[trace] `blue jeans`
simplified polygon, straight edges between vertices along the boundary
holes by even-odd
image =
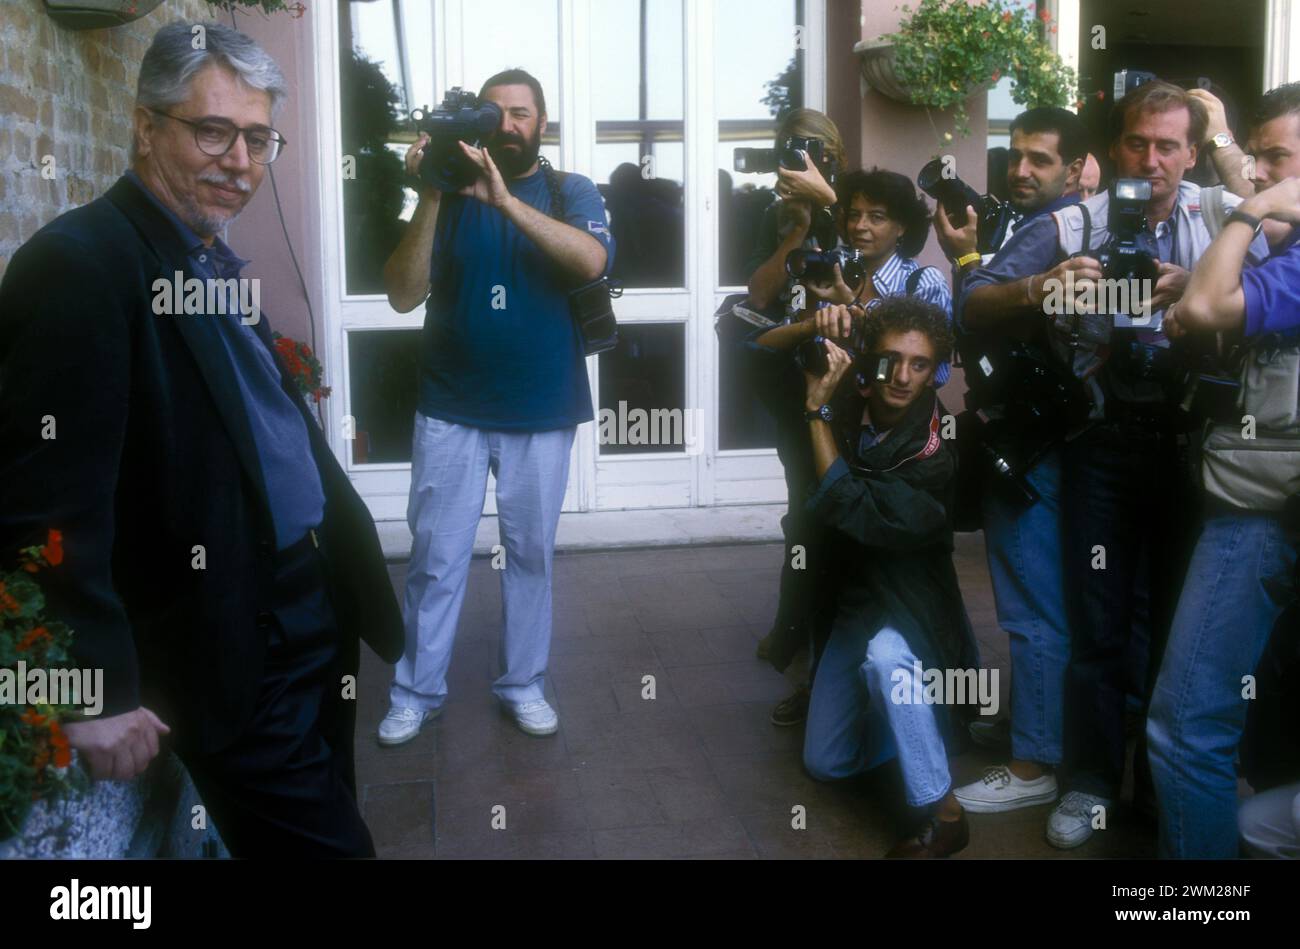
[[[576,428],[536,433],[505,433],[462,426],[416,413],[408,517],[414,542],[404,594],[405,652],[397,664],[390,692],[391,705],[430,711],[443,705],[447,692],[446,679],[467,582],[477,527],[482,515],[489,469],[495,474],[500,539],[506,554],[502,579],[504,626],[499,648],[499,664],[504,672],[492,688],[499,700],[513,705],[543,698],[552,629],[552,559]]]
[[[1296,594],[1293,576],[1298,538],[1274,516],[1221,514],[1206,520],[1194,553],[1152,697],[1147,726],[1148,753],[1160,810],[1159,851],[1163,858],[1232,858],[1238,855],[1236,750],[1248,715],[1242,678],[1255,672],[1277,618]]]
[[[984,535],[999,624],[1009,637],[1012,680],[1011,697],[1011,739],[1014,758],[1053,766],[1062,762],[1063,694],[1070,647],[1069,628],[1064,599],[1061,504],[1061,453],[1058,447],[1048,452],[1025,476],[1042,498],[1027,509],[1010,501],[995,490],[987,490],[984,497]]]
[[[918,661],[899,632],[887,627],[873,634],[854,615],[840,612],[814,678],[805,735],[804,764],[813,779],[828,781],[855,776],[898,756],[909,805],[920,808],[941,800],[951,787],[945,747],[932,706],[891,702],[891,693],[914,696],[914,664]]]

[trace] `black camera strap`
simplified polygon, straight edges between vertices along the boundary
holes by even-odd
[[[604,276],[569,293],[570,309],[581,338],[585,354],[591,356],[612,350],[618,344],[617,321],[612,308],[612,300],[622,296],[621,286],[614,285]],[[547,158],[539,155],[538,162],[551,196],[550,217],[567,225],[566,209],[562,191],[562,173],[555,170]]]

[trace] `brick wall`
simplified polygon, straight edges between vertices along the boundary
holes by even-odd
[[[49,19],[41,0],[0,0],[0,276],[15,250],[45,224],[63,212],[98,197],[126,170],[131,124],[131,112],[139,64],[156,29],[178,18],[200,22],[214,19],[206,0],[167,0],[147,16],[114,29],[71,31]],[[52,166],[53,178],[44,178],[41,172]]]

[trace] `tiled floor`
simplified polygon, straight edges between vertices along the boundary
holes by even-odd
[[[546,739],[522,735],[499,711],[491,692],[500,619],[499,577],[486,559],[474,561],[449,680],[450,698],[442,716],[409,745],[383,750],[373,734],[385,710],[390,670],[369,653],[363,661],[357,740],[358,775],[365,815],[383,858],[517,858],[821,858],[881,856],[896,838],[895,787],[887,770],[846,785],[818,784],[803,773],[800,757],[803,730],[775,728],[768,719],[772,705],[789,693],[791,682],[754,657],[754,647],[773,619],[780,546],[739,546],[562,555],[555,559],[555,621],[548,693],[560,716],[560,734]],[[997,627],[979,535],[958,538],[957,565],[986,666],[1000,667],[1003,709],[1008,706],[1007,639]],[[972,843],[959,857],[1061,857],[1042,837],[1047,806],[1002,815],[972,817]],[[1154,856],[1153,830],[1116,815],[1108,829],[1069,857]],[[994,757],[977,749],[952,760],[956,781],[973,780]],[[807,829],[793,829],[795,807],[803,807]],[[647,676],[654,676],[654,699],[642,698]],[[400,595],[404,566],[391,569]]]

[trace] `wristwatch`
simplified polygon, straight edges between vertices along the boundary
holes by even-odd
[[[1215,149],[1223,149],[1236,143],[1233,137],[1230,133],[1221,132],[1214,135],[1206,145]]]
[[[804,415],[804,421],[809,422],[821,420],[829,424],[833,419],[833,412],[831,406],[824,404],[815,410],[805,410]]]
[[[1238,221],[1246,224],[1252,228],[1254,233],[1253,236],[1257,237],[1262,230],[1263,224],[1262,220],[1246,212],[1236,209],[1231,212],[1224,223],[1229,223],[1234,221]]]

